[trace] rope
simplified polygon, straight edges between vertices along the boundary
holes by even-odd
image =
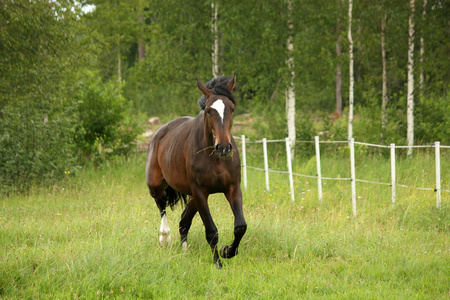
[[[328,144],[326,143],[333,144],[331,143],[342,144],[348,144],[348,141],[319,141],[319,143]]]
[[[265,173],[265,169],[255,167],[249,166],[247,164],[247,168],[252,169],[259,170],[260,171],[264,171]]]
[[[369,146],[383,148],[390,148],[390,146],[382,145],[373,144],[367,143],[358,142],[354,142],[354,144]]]
[[[396,186],[405,188],[409,188],[421,190],[433,191],[436,189],[432,188],[423,188],[411,186],[404,185],[400,184],[396,184]]]
[[[340,181],[338,180],[343,181],[351,181],[351,178],[335,178],[325,177],[321,177],[321,179],[328,180],[333,180]]]
[[[317,178],[317,176],[307,175],[297,173],[293,173],[293,175],[304,177],[311,178]]]
[[[409,146],[395,146],[395,148],[431,148],[436,146],[433,144],[430,145],[425,145]],[[441,145],[440,147],[442,147]]]
[[[372,181],[363,180],[359,179],[355,179],[355,181],[360,182],[369,183],[381,185],[386,185],[391,186],[391,184],[389,183],[378,182]]]
[[[435,143],[430,143],[432,144],[426,145],[400,146],[396,145],[395,148],[430,148],[435,147]],[[383,148],[390,148],[390,145],[381,145],[369,143],[359,142],[354,141],[354,145],[362,145]],[[348,144],[349,141],[319,141],[319,143],[324,144]],[[257,140],[253,141],[245,137],[246,143],[263,143],[263,140]],[[285,142],[285,140],[283,139],[278,139],[274,140],[266,140],[266,142]],[[315,141],[298,141],[298,140],[294,143],[315,143]],[[234,136],[233,135],[234,139],[241,140],[243,139],[239,136]],[[440,148],[450,148],[450,146],[444,145],[440,145]]]

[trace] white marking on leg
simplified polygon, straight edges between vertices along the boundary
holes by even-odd
[[[170,229],[168,224],[166,214],[164,214],[161,219],[160,233],[159,240],[160,244],[163,245],[167,245],[171,240],[169,233],[170,233]]]
[[[211,108],[215,109],[218,113],[221,118],[222,124],[224,120],[224,114],[225,106],[223,100],[219,99],[218,98],[211,106]]]
[[[181,244],[183,252],[187,252],[187,242],[185,241]]]

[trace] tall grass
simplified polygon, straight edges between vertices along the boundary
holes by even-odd
[[[241,244],[239,255],[230,260],[222,260],[224,267],[220,270],[213,265],[210,251],[204,236],[204,229],[199,217],[195,216],[188,240],[188,251],[184,253],[179,245],[178,224],[182,210],[178,207],[168,213],[173,243],[164,248],[158,245],[159,213],[145,186],[143,155],[129,161],[115,161],[100,168],[86,167],[78,174],[69,174],[66,181],[49,189],[38,189],[28,196],[17,195],[0,201],[0,298],[75,299],[112,298],[137,299],[166,298],[259,298],[263,299],[334,298],[430,298],[446,298],[450,295],[449,196],[443,192],[442,209],[436,209],[433,192],[405,189],[400,192],[396,206],[391,205],[389,187],[358,183],[358,216],[352,217],[349,182],[325,181],[323,204],[318,204],[315,180],[295,179],[296,202],[290,200],[286,174],[271,173],[271,190],[265,192],[263,172],[249,169],[249,187],[244,193],[244,211],[248,224],[248,230]],[[209,200],[212,214],[220,233],[219,246],[229,244],[233,238],[233,216],[223,195],[212,195]],[[432,182],[434,173],[425,168],[426,152],[418,158],[421,163],[405,160],[405,168],[411,166],[403,180]],[[367,180],[389,172],[389,160],[371,158],[367,167],[361,161],[357,167]],[[341,165],[346,165],[345,158],[328,158],[326,171],[333,177]],[[308,159],[301,166],[299,157],[297,168],[308,168]]]

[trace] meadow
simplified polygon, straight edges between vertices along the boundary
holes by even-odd
[[[0,299],[100,299],[109,298],[132,299],[172,298],[279,299],[319,298],[334,299],[448,299],[450,295],[450,274],[449,193],[442,193],[442,208],[436,209],[434,192],[404,188],[399,190],[396,206],[391,205],[389,187],[358,183],[358,214],[353,218],[349,182],[325,181],[323,203],[318,203],[315,179],[295,178],[296,202],[290,200],[287,174],[270,173],[271,189],[265,192],[264,172],[248,170],[249,186],[244,192],[244,211],[249,228],[241,243],[239,255],[230,260],[222,259],[223,269],[218,269],[212,262],[212,256],[204,236],[204,229],[199,216],[195,217],[188,239],[188,252],[183,252],[179,244],[178,224],[182,210],[181,205],[167,213],[173,242],[165,248],[158,245],[159,212],[145,185],[144,170],[144,155],[139,154],[128,159],[107,162],[101,167],[87,166],[75,174],[67,173],[67,179],[49,188],[36,188],[28,195],[13,195],[0,201]],[[416,160],[401,159],[398,178],[405,184],[419,185],[432,183],[434,179],[432,153],[423,152]],[[212,195],[209,201],[212,215],[219,230],[219,247],[231,242],[233,237],[233,215],[223,195]],[[375,154],[368,159],[357,161],[357,173],[369,180],[389,180],[389,159]],[[323,176],[348,176],[338,171],[347,161],[337,155],[322,158]],[[314,160],[310,158],[303,161],[294,171],[314,171]],[[443,188],[448,188],[448,169],[446,164],[443,179]],[[270,161],[274,166],[284,164],[281,156]],[[248,163],[257,161],[251,155]]]

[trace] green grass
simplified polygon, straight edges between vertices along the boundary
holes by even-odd
[[[0,299],[72,299],[114,298],[137,299],[168,298],[297,299],[302,298],[399,299],[442,299],[450,297],[450,275],[449,194],[442,193],[442,209],[435,209],[434,192],[398,188],[397,205],[391,206],[389,187],[357,183],[358,216],[352,217],[350,182],[326,181],[322,205],[318,203],[316,180],[295,177],[296,202],[290,201],[287,175],[270,173],[271,190],[266,193],[263,172],[249,170],[249,188],[244,193],[244,211],[249,227],[241,245],[239,255],[230,260],[222,260],[224,267],[220,270],[214,266],[200,218],[196,215],[190,232],[188,253],[183,253],[179,245],[178,223],[182,210],[180,206],[168,213],[173,242],[167,248],[158,245],[159,213],[145,186],[143,155],[128,162],[113,162],[101,168],[85,168],[78,174],[70,174],[65,182],[47,189],[37,189],[29,196],[19,195],[0,200]],[[211,212],[220,233],[219,246],[229,244],[233,237],[233,216],[224,196],[215,195],[210,198]],[[429,157],[424,153],[422,159],[399,161],[410,172],[397,175],[406,183],[433,183],[434,174],[426,161]],[[390,169],[389,160],[373,156],[368,162],[358,161],[357,168],[365,180],[384,181]],[[338,168],[347,164],[345,159],[324,158],[327,173],[323,176],[338,176]],[[307,160],[296,166],[296,171],[314,169],[315,163]]]

